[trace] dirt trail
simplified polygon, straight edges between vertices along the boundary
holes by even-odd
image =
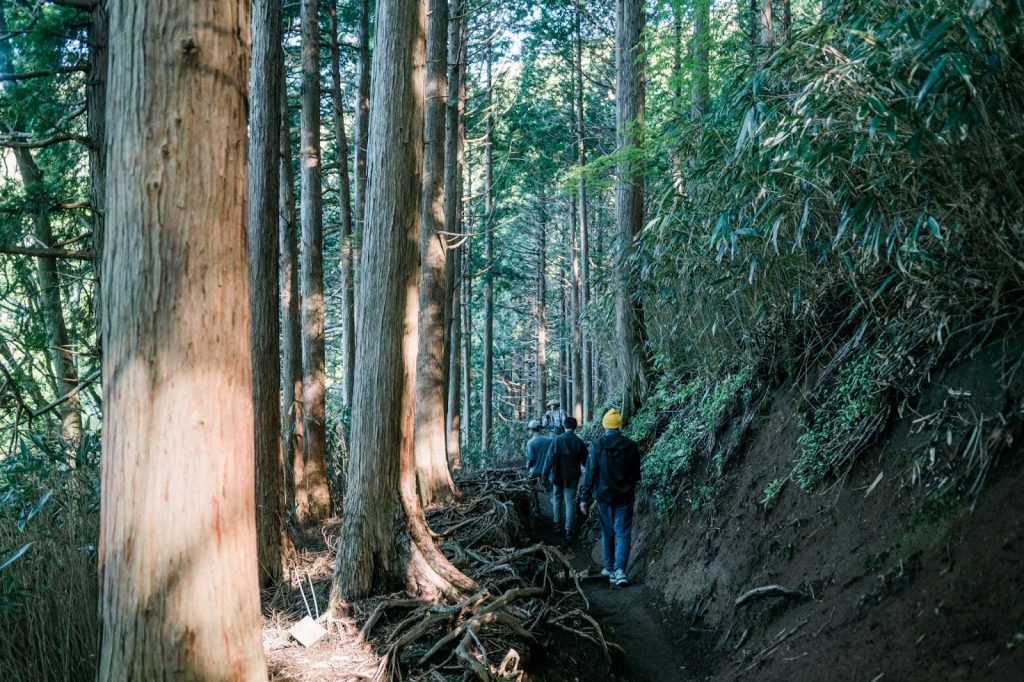
[[[601,624],[608,639],[623,648],[624,656],[615,661],[616,679],[625,682],[694,682],[709,679],[713,669],[710,643],[690,628],[685,615],[666,605],[638,579],[632,578],[631,585],[624,587],[612,587],[603,579],[583,580],[583,588],[590,605],[590,612]],[[541,517],[535,527],[538,538],[565,551],[569,556],[574,569],[594,574],[600,571],[599,529],[595,513],[591,514],[583,530],[583,536],[571,545],[553,532],[552,511],[550,495],[538,489],[537,496]],[[572,671],[566,671],[565,680],[573,680]]]

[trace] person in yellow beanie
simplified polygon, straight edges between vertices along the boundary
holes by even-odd
[[[636,486],[640,480],[640,454],[638,445],[622,433],[622,416],[614,407],[603,416],[602,423],[607,432],[592,443],[579,495],[581,512],[586,516],[592,497],[596,500],[602,532],[603,575],[607,575],[612,586],[623,586],[629,584],[626,572],[630,553],[632,520]]]

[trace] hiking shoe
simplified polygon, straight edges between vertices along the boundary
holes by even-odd
[[[620,569],[614,572],[610,577],[610,582],[617,586],[625,586],[629,584],[628,579],[624,570]]]
[[[614,573],[613,571],[609,571],[609,570],[605,568],[601,568],[600,576],[607,577],[611,580]]]

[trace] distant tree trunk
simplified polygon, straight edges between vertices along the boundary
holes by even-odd
[[[774,29],[773,6],[773,0],[761,0],[761,5],[759,11],[759,43],[763,46],[769,46],[774,45]]]
[[[694,27],[692,51],[693,59],[693,75],[691,97],[691,119],[696,120],[707,112],[709,101],[709,63],[710,41],[710,8],[711,0],[696,0],[694,7]]]
[[[354,315],[354,277],[352,243],[353,225],[348,156],[348,144],[346,136],[340,72],[340,46],[338,32],[338,20],[336,8],[330,5],[331,90],[337,158],[339,173],[339,211],[341,219],[341,242],[342,338],[341,348],[343,383],[343,402],[346,407],[351,406],[355,357]]]
[[[279,246],[278,237],[280,173],[282,18],[280,0],[255,0],[252,5],[252,63],[250,72],[248,222],[252,327],[253,400],[256,479],[256,512],[257,550],[261,585],[268,586],[280,582],[292,550],[286,522],[281,432],[279,291],[277,285],[279,273]]]
[[[74,353],[67,328],[62,306],[60,282],[56,258],[41,256],[36,258],[39,293],[39,304],[47,337],[48,350],[55,377],[56,399],[66,395],[78,387],[79,379],[74,359]],[[44,178],[29,149],[16,147],[13,151],[26,192],[31,198],[35,209],[33,215],[34,238],[43,248],[51,248],[54,243],[48,208],[52,202],[46,200]],[[61,420],[61,439],[76,445],[81,439],[82,422],[79,398],[77,394],[67,400],[58,408]]]
[[[428,0],[426,52],[421,225],[419,243],[420,272],[419,277],[418,349],[416,363],[415,420],[416,466],[419,493],[424,507],[452,499],[456,489],[449,470],[446,447],[445,346],[445,326],[447,259],[445,244],[445,189],[444,185],[448,15],[447,0]]]
[[[568,326],[567,301],[566,292],[568,280],[563,262],[561,266],[560,285],[560,298],[561,328],[558,335],[559,353],[559,399],[562,409],[570,404],[571,388],[569,379],[571,370],[565,332]]]
[[[493,358],[494,289],[493,284],[494,250],[494,231],[493,210],[494,206],[493,171],[493,135],[494,129],[492,63],[492,52],[488,42],[486,58],[486,105],[487,111],[485,141],[485,217],[484,313],[484,332],[483,347],[484,363],[483,394],[481,412],[481,449],[485,452],[489,452],[491,445],[493,411],[493,381],[494,377]]]
[[[792,21],[791,8],[791,0],[782,0],[782,33],[781,38],[784,42],[789,40],[791,32]]]
[[[295,502],[295,472],[302,473],[303,441],[302,370],[301,348],[302,338],[299,293],[297,231],[290,121],[285,83],[282,76],[280,92],[282,111],[281,121],[279,202],[280,206],[279,230],[280,262],[279,283],[281,294],[282,357],[282,437],[286,482],[286,494],[290,496],[291,507]],[[282,60],[281,71],[283,77],[285,67]]]
[[[673,84],[674,106],[681,116],[683,111],[682,68],[682,36],[683,14],[682,0],[672,0],[671,4],[673,24],[673,40],[672,44],[673,64],[672,76]],[[683,159],[680,151],[677,146],[673,151],[672,157],[674,198],[673,199],[673,211],[676,211],[683,197]],[[694,6],[694,27],[696,32],[698,26],[698,16],[699,10]],[[695,6],[704,0],[694,0]]]
[[[575,53],[576,126],[577,132],[577,162],[581,172],[578,188],[581,277],[581,314],[588,310],[590,303],[590,263],[588,202],[586,182],[582,172],[586,162],[585,95],[583,73],[583,49],[581,23],[581,0],[576,0],[574,29],[576,46]],[[583,407],[581,421],[588,421],[592,418],[594,398],[592,344],[588,334],[583,329],[581,338]]]
[[[465,131],[462,121],[464,107],[465,35],[465,18],[461,0],[452,0],[449,20],[448,59],[449,76],[445,128],[446,151],[445,156],[445,224],[450,232],[462,233],[462,177]],[[448,253],[447,291],[451,301],[447,318],[450,331],[448,343],[447,445],[449,461],[453,469],[461,469],[461,445],[460,441],[461,423],[460,398],[461,365],[460,361],[462,326],[462,273],[463,249],[451,249]]]
[[[268,677],[263,659],[255,529],[252,382],[246,230],[246,93],[250,4],[224,0],[176,4],[110,0],[107,214],[103,277],[104,414],[99,562],[101,637],[98,680],[256,680]]]
[[[620,410],[627,421],[637,410],[648,388],[648,366],[641,305],[633,299],[630,272],[633,243],[643,225],[644,168],[641,159],[625,156],[616,165],[616,223],[619,243],[616,252],[617,291],[616,296],[616,334],[623,386]],[[644,0],[617,0],[616,63],[616,113],[617,151],[637,150],[642,141],[644,101],[644,49],[642,44],[644,27]]]
[[[353,403],[349,486],[337,557],[335,605],[339,596],[353,598],[402,587],[423,598],[455,598],[474,584],[450,564],[434,543],[416,493],[414,418],[418,301],[418,254],[423,146],[423,90],[426,1],[382,0],[378,7],[372,90],[373,101],[368,144],[368,178],[363,273],[357,332],[358,362]]]
[[[322,194],[320,139],[320,109],[318,0],[301,0],[301,51],[302,73],[300,148],[301,199],[300,204],[301,235],[299,272],[300,282],[302,338],[304,445],[303,457],[294,459],[297,465],[294,475],[296,516],[300,524],[316,523],[326,518],[331,512],[326,463],[325,386]]]
[[[464,289],[463,296],[463,323],[462,328],[464,351],[462,362],[463,404],[463,442],[469,444],[472,425],[472,349],[473,269],[473,239],[469,237],[463,247],[463,262],[462,275]],[[468,205],[465,210],[465,230],[467,234],[473,234],[473,212]],[[472,177],[470,167],[467,163],[464,167],[466,174],[466,196],[473,197]],[[463,134],[465,130],[465,115],[462,119]]]
[[[546,241],[547,223],[546,193],[542,185],[539,198],[539,210],[540,214],[538,242],[536,323],[537,329],[536,375],[535,394],[535,410],[538,415],[543,415],[546,409],[547,349],[547,338],[548,334],[547,323],[546,296],[547,292],[546,273],[547,249]]]
[[[86,83],[87,133],[92,143],[89,149],[90,200],[93,230],[92,240],[95,258],[93,263],[96,288],[94,295],[96,301],[100,300],[102,293],[100,289],[105,215],[106,151],[105,147],[106,129],[105,115],[107,82],[109,17],[106,2],[93,2],[88,32],[89,66]],[[101,332],[102,323],[99,306],[96,306],[96,344],[102,357]]]
[[[581,292],[579,251],[576,230],[578,224],[576,219],[577,211],[574,195],[570,200],[572,217],[567,227],[570,265],[569,264],[570,320],[570,354],[572,366],[572,403],[567,413],[582,422],[583,418],[582,353],[582,334],[580,325],[581,307]]]
[[[356,176],[355,219],[360,231],[364,223],[366,176],[367,135],[368,131],[370,79],[371,69],[369,36],[370,16],[369,0],[360,0],[358,36],[358,84],[357,93],[355,171]]]

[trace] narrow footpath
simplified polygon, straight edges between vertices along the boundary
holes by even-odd
[[[605,579],[596,577],[582,581],[583,590],[589,603],[591,615],[600,622],[608,640],[621,647],[623,654],[614,660],[616,679],[625,682],[695,682],[710,679],[714,667],[708,645],[693,631],[685,615],[666,605],[659,596],[644,585],[643,576],[637,576],[634,570],[630,575],[630,585],[623,587],[611,587]],[[551,499],[549,494],[539,489],[535,492],[541,516],[534,525],[537,539],[561,549],[566,553],[576,571],[593,575],[600,573],[600,532],[596,511],[592,511],[581,530],[580,536],[570,545],[560,536],[554,533]]]

